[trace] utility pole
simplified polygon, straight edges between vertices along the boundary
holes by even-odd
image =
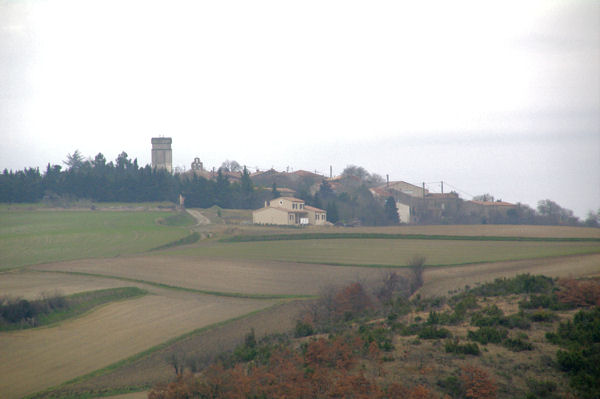
[[[439,182],[441,183],[441,193],[443,197],[444,192],[444,188],[443,181]]]
[[[423,182],[422,185],[422,197],[425,198],[425,182]]]
[[[330,179],[332,179],[332,165],[330,165]]]

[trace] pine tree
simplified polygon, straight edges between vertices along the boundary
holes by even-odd
[[[388,224],[399,224],[400,220],[399,219],[398,212],[394,198],[391,196],[387,198],[385,205],[384,211],[386,220]]]
[[[332,201],[328,203],[326,211],[327,211],[327,220],[332,223],[335,223],[339,221],[339,216],[337,206],[335,202],[336,201]]]

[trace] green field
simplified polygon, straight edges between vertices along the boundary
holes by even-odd
[[[111,257],[127,254],[143,252],[180,239],[189,234],[189,230],[185,228],[186,223],[176,218],[176,223],[169,223],[170,213],[154,211],[0,211],[0,269],[7,269],[27,265],[84,258]],[[158,225],[157,219],[167,220],[167,225]]]
[[[600,253],[600,244],[596,242],[531,242],[509,241],[479,241],[388,239],[321,239],[319,240],[300,240],[226,243],[222,242],[202,243],[196,247],[180,248],[168,251],[173,254],[211,258],[250,260],[262,260],[332,264],[337,265],[394,266],[404,266],[413,255],[420,254],[425,256],[427,265],[457,265],[471,263],[527,259],[582,254]]]

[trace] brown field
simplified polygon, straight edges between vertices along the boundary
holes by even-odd
[[[325,287],[358,280],[368,281],[381,278],[384,271],[370,268],[331,266],[262,261],[210,260],[179,256],[175,257],[159,256],[139,256],[133,257],[74,261],[35,266],[36,270],[81,272],[114,276],[158,282],[181,287],[231,293],[262,294],[299,294],[310,295],[317,294]]]
[[[508,225],[415,225],[406,225],[404,226],[370,227],[355,227],[313,226],[301,229],[255,226],[243,226],[233,233],[245,232],[257,234],[275,234],[280,233],[285,234],[322,232],[329,233],[363,233],[443,235],[474,236],[504,236],[527,237],[549,237],[562,238],[566,237],[579,238],[600,238],[600,228],[561,226]]]
[[[187,294],[170,290],[155,290],[158,295],[150,295],[142,298],[109,304],[82,317],[68,321],[53,327],[10,332],[0,334],[0,351],[2,358],[0,365],[0,390],[3,398],[18,398],[101,368],[195,329],[235,317],[271,305],[270,301],[262,301]]]
[[[245,335],[254,328],[257,339],[269,334],[284,333],[293,329],[299,313],[306,306],[305,301],[297,301],[282,303],[255,314],[214,327],[199,334],[188,337],[133,363],[127,365],[109,373],[65,387],[64,391],[88,392],[100,390],[107,387],[119,389],[132,387],[153,385],[159,382],[169,382],[175,377],[173,366],[168,362],[172,353],[180,356],[184,353],[187,360],[198,359],[206,363],[222,352],[231,349],[242,342]]]
[[[469,265],[457,267],[443,267],[426,269],[424,276],[425,283],[419,292],[424,296],[440,296],[447,295],[449,291],[461,289],[468,285],[472,287],[481,282],[491,281],[496,278],[509,277],[524,273],[537,274],[542,274],[553,277],[576,277],[596,275],[600,272],[600,254],[584,255],[545,259],[537,259],[507,262],[500,262],[488,264]]]

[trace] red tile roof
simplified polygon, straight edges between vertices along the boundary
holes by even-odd
[[[327,211],[318,208],[307,205],[306,206],[305,204],[304,209],[309,210],[315,212],[321,212],[325,213]]]
[[[487,206],[517,206],[511,203],[500,201],[493,201],[495,202],[489,201],[468,201],[470,202],[478,205]]]

